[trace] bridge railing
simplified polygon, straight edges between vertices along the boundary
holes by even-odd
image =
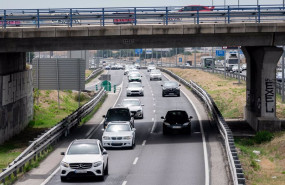
[[[189,82],[170,71],[165,69],[161,68],[162,71],[168,74],[183,84],[191,89],[205,104],[209,113],[212,117],[213,119],[216,123],[223,138],[225,146],[228,161],[231,175],[233,182],[234,185],[245,184],[245,179],[244,175],[239,158],[238,157],[234,142],[234,140],[232,132],[228,126],[219,110],[216,105],[214,101],[208,93],[194,82],[190,80]]]
[[[98,74],[102,71],[103,71],[103,68],[98,68],[94,70],[85,80],[86,83],[89,79],[90,79],[97,75]]]
[[[0,184],[5,183],[6,179],[11,179],[12,174],[15,177],[19,173],[23,172],[24,168],[26,164],[30,164],[32,160],[34,160],[41,155],[43,151],[47,150],[48,147],[58,141],[60,137],[68,135],[71,128],[79,124],[82,118],[83,118],[91,112],[98,103],[99,103],[106,93],[102,87],[95,97],[85,104],[83,105],[71,114],[55,125],[55,126],[48,130],[33,141],[13,162],[9,164],[9,165],[6,169],[2,169],[2,173],[0,173]]]
[[[156,7],[124,7],[118,8],[114,7],[110,8],[76,8],[34,9],[0,9],[0,24],[2,28],[15,27],[44,27],[59,26],[70,27],[94,25],[101,26],[130,24],[133,25],[158,24],[164,25],[179,24],[195,24],[212,23],[216,24],[221,23],[261,23],[282,22],[285,20],[284,16],[285,10],[283,5],[241,5],[239,6],[216,6],[211,10],[206,11],[202,10],[188,11],[180,11],[184,6]]]

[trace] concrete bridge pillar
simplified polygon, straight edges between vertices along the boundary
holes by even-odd
[[[0,53],[0,144],[17,134],[25,128],[33,116],[33,97],[32,74],[31,70],[26,70],[26,55],[23,51],[18,53]]]
[[[282,48],[279,48],[271,46],[265,46],[261,47],[253,46],[248,47],[242,47],[242,50],[245,55],[247,64],[246,98],[245,116],[245,120],[249,123],[254,130],[259,131],[265,130],[272,131],[277,131],[281,129],[281,124],[280,120],[276,116],[276,67],[279,60],[283,52]]]

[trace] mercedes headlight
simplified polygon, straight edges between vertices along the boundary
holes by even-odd
[[[170,124],[166,122],[164,122],[165,125],[170,126]]]
[[[98,166],[102,165],[102,162],[100,161],[96,162],[92,165],[95,167],[99,167]]]
[[[183,124],[183,126],[187,126],[191,123],[187,122]]]
[[[69,164],[65,162],[62,161],[61,164],[63,167],[69,168]]]
[[[128,140],[132,139],[132,136],[127,136],[123,137],[124,140]]]
[[[110,140],[110,137],[108,136],[103,136],[103,140]]]

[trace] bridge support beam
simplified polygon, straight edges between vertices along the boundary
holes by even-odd
[[[279,60],[283,52],[282,48],[279,48],[271,46],[263,46],[259,47],[255,46],[248,47],[242,47],[242,50],[245,55],[247,64],[246,98],[245,119],[251,126],[255,131],[260,131],[264,130],[273,131],[277,131],[281,129],[281,124],[280,120],[276,116],[276,67]]]
[[[0,53],[0,144],[17,134],[25,128],[33,116],[33,97],[32,74],[31,70],[26,70],[26,54],[23,52],[19,52],[15,53]]]

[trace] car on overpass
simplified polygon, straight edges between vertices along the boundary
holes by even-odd
[[[131,99],[127,98],[129,99],[123,99],[123,100],[120,105],[123,107],[125,107],[129,108],[129,109],[134,117],[134,118],[138,118],[143,119],[144,115],[143,113],[143,109],[142,107],[144,106],[139,99]]]
[[[177,11],[180,12],[187,12],[191,11],[195,12],[199,11],[200,12],[206,12],[213,11],[215,7],[213,6],[209,6],[193,5],[188,5],[190,6],[185,6]]]
[[[164,81],[163,85],[161,85],[162,87],[162,96],[165,97],[167,95],[175,95],[179,97],[180,95],[180,87],[178,86],[182,86],[175,81]]]
[[[102,142],[104,147],[125,147],[134,148],[135,144],[135,133],[136,129],[132,127],[132,125],[128,122],[114,121],[116,122],[110,122],[104,131],[103,135],[102,136]]]
[[[63,152],[60,154],[64,156],[60,164],[60,177],[63,182],[76,177],[98,177],[102,180],[104,180],[104,176],[108,174],[108,153],[103,147],[100,140],[94,139],[81,139],[79,140],[74,140],[69,146],[66,152],[67,153]]]
[[[163,134],[166,135],[170,133],[172,131],[181,131],[187,134],[191,134],[191,122],[192,116],[188,117],[188,115],[186,111],[182,110],[171,110],[167,112],[165,117],[162,116],[161,119],[163,119]]]
[[[153,65],[149,65],[147,68],[147,72],[151,72],[151,71],[156,69],[157,68]]]
[[[131,113],[129,109],[124,107],[113,107],[115,108],[111,108],[108,110],[106,115],[103,115],[104,121],[103,125],[105,129],[109,123],[109,122],[116,121],[129,121],[133,128],[134,126],[134,117]]]
[[[144,96],[144,91],[143,86],[141,82],[130,82],[128,85],[126,95],[129,96],[133,95]]]

